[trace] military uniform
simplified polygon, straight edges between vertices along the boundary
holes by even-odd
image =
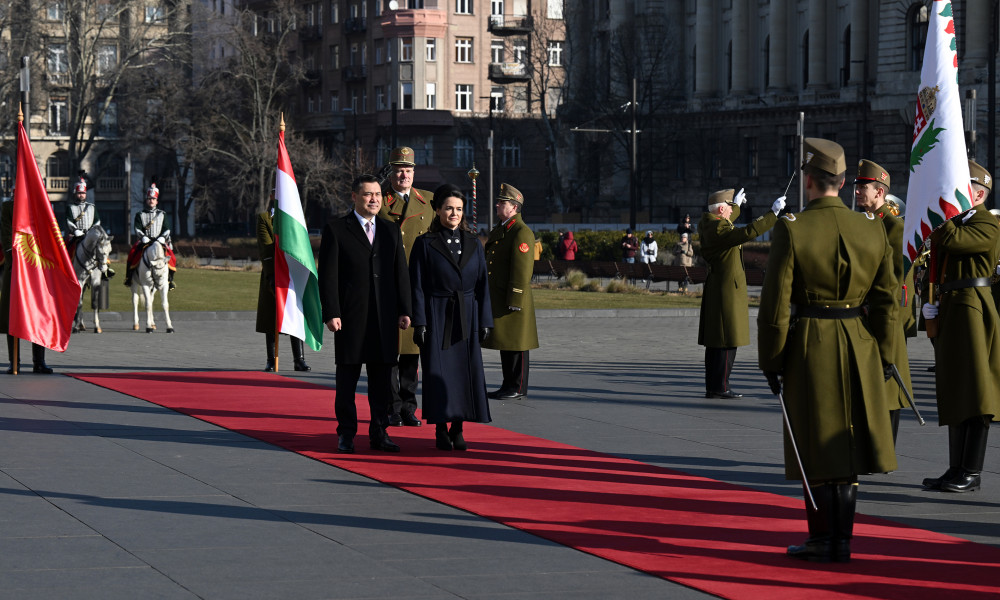
[[[398,193],[390,184],[383,189],[383,203],[378,216],[399,226],[403,241],[405,255],[408,262],[417,237],[427,232],[435,217],[435,213],[431,206],[433,193],[411,187],[407,194]],[[399,331],[398,363],[392,367],[391,380],[393,397],[389,424],[418,426],[422,424],[414,414],[418,405],[416,396],[419,358],[419,349],[414,342],[413,328]],[[389,162],[390,166],[415,167],[413,149],[404,146],[391,150]]]
[[[270,372],[275,370],[275,351],[276,303],[274,251],[273,208],[258,214],[256,230],[259,255],[261,262],[261,273],[259,286],[256,322],[256,331],[265,334],[267,349],[267,360],[264,371]],[[289,335],[295,371],[312,371],[304,360],[304,341]]]
[[[0,292],[0,332],[7,334],[9,330],[10,300],[12,272],[13,211],[14,205],[12,200],[8,199],[3,201],[0,205],[0,246],[3,254],[2,275],[2,292]],[[51,374],[53,370],[45,363],[45,347],[33,342],[32,347],[33,373]],[[13,374],[16,366],[14,356],[15,344],[19,344],[18,339],[8,334],[6,337],[10,367],[6,370],[8,374]]]
[[[712,212],[705,212],[698,226],[701,243],[701,254],[709,265],[709,273],[704,286],[700,314],[698,343],[706,347],[705,359],[706,371],[706,397],[736,398],[742,396],[730,390],[729,377],[734,362],[737,347],[749,344],[749,316],[747,286],[742,254],[742,244],[759,236],[772,228],[777,220],[775,212],[767,212],[745,227],[734,227],[733,222],[739,218],[740,207],[732,201],[734,190],[730,189],[713,193],[709,198],[709,206],[725,201],[733,210],[730,220]]]
[[[906,344],[906,330],[912,323],[912,309],[904,274],[902,241],[904,222],[892,210],[888,203],[883,202],[881,206],[869,212],[883,224],[887,238],[892,249],[894,275],[898,283],[896,320],[899,326],[894,334],[893,355],[885,361],[895,365],[907,390],[913,390]],[[895,379],[886,380],[888,408],[892,425],[893,439],[897,437],[900,410],[910,406],[904,392]],[[870,160],[860,160],[858,166],[858,172],[854,181],[855,185],[874,182],[883,185],[887,194],[892,181],[886,170]],[[912,288],[912,275],[909,282]]]
[[[829,190],[817,184],[814,173],[843,176],[846,170],[842,147],[827,140],[807,137],[805,170],[810,200],[804,212],[780,219],[773,233],[758,317],[759,367],[766,373],[773,392],[780,391],[779,375],[783,377],[784,400],[808,481],[818,509],[806,503],[810,536],[805,545],[788,547],[789,556],[821,562],[848,562],[854,520],[857,474],[893,471],[897,466],[888,411],[883,365],[893,354],[893,342],[898,328],[896,290],[892,251],[882,225],[873,215],[853,212],[835,195],[821,196]],[[785,472],[788,479],[803,478],[785,430]],[[867,301],[867,320],[861,307]]]
[[[124,284],[130,287],[132,274],[138,266],[142,253],[152,240],[160,239],[168,260],[170,290],[174,289],[173,277],[176,271],[176,259],[170,240],[170,219],[166,212],[154,207],[147,207],[142,211],[136,214],[133,220],[133,227],[137,240],[131,248],[127,258],[127,270]],[[159,191],[154,182],[147,191],[146,195],[147,199],[158,199]]]
[[[527,394],[529,364],[528,351],[539,347],[536,320],[530,283],[534,264],[533,254],[534,234],[524,222],[521,214],[517,213],[504,222],[497,224],[490,233],[485,246],[490,297],[495,328],[482,346],[500,351],[503,380],[500,389],[490,394],[491,398],[517,398]],[[523,195],[509,184],[502,184],[498,198],[523,205]]]
[[[1000,319],[990,291],[990,277],[994,274],[1000,255],[1000,225],[985,207],[985,198],[971,209],[947,221],[931,235],[931,264],[937,266],[937,280],[933,281],[938,298],[938,334],[934,344],[936,369],[936,391],[940,425],[949,426],[949,469],[940,478],[923,480],[926,487],[954,492],[972,491],[979,488],[989,430],[989,422],[1000,418]],[[982,166],[970,161],[971,181],[991,191],[992,179]]]

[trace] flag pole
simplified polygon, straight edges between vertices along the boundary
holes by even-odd
[[[19,374],[19,338],[8,333],[9,337],[13,338],[11,364],[11,373],[15,375]],[[23,114],[22,104],[19,101],[18,122],[23,126],[24,115]],[[13,265],[13,251],[10,256],[11,265],[5,265],[8,270],[9,277],[12,277]],[[21,151],[16,145],[15,152]],[[10,231],[11,238],[13,241],[13,231]],[[8,317],[8,330],[10,329],[9,324],[9,314]],[[9,289],[4,292],[10,294]],[[15,181],[15,185],[21,182]],[[13,220],[10,226],[13,227]],[[13,193],[11,200],[13,203]],[[15,163],[16,164],[16,156]]]
[[[275,330],[274,341],[275,372],[278,372],[279,358],[278,351],[280,334],[278,331],[278,312],[279,308],[277,300],[276,287],[274,290],[275,300],[275,315],[274,326]],[[275,238],[273,246],[274,255],[272,264],[276,267],[277,263],[278,244]],[[280,123],[279,128],[280,133],[283,134],[285,130],[285,124],[282,110],[279,114]],[[280,211],[275,209],[273,219],[280,219]],[[272,224],[272,231],[277,233],[278,229],[273,221]],[[274,285],[276,286],[276,279]]]

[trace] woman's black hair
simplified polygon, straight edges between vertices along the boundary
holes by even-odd
[[[461,189],[453,184],[445,183],[438,187],[434,192],[431,204],[432,208],[436,211],[443,205],[444,201],[450,198],[456,198],[461,200],[464,208],[465,202],[465,196]],[[440,222],[436,215],[428,229],[430,232],[436,232],[445,228]],[[459,230],[470,231],[463,212],[462,220],[459,225]]]

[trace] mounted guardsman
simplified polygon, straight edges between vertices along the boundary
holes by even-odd
[[[160,243],[164,248],[169,260],[169,289],[174,291],[175,287],[173,280],[176,269],[176,260],[170,240],[170,220],[168,215],[163,211],[157,208],[159,192],[154,179],[145,193],[144,210],[136,215],[133,222],[134,230],[137,240],[130,250],[127,261],[127,269],[125,283],[126,287],[131,287],[131,279],[140,261],[145,248],[155,241]]]
[[[81,170],[79,180],[74,187],[73,196],[73,201],[66,203],[65,212],[66,235],[65,239],[69,256],[73,256],[77,245],[86,235],[93,226],[102,224],[95,204],[86,201],[88,189],[85,173]],[[115,273],[109,266],[107,270],[107,278],[113,277]]]

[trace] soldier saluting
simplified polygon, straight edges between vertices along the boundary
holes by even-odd
[[[837,196],[845,181],[846,167],[842,146],[828,140],[807,137],[804,142],[805,162],[802,168],[809,202],[802,213],[785,215],[774,228],[758,316],[759,365],[775,395],[784,391],[784,401],[803,467],[800,471],[787,430],[785,434],[785,470],[787,479],[803,479],[817,505],[806,504],[809,537],[804,544],[787,547],[788,556],[816,562],[849,562],[855,512],[858,474],[888,472],[897,468],[886,398],[885,372],[892,357],[897,323],[896,281],[891,248],[881,223],[874,215],[852,212]],[[867,301],[867,323],[863,305]]]

